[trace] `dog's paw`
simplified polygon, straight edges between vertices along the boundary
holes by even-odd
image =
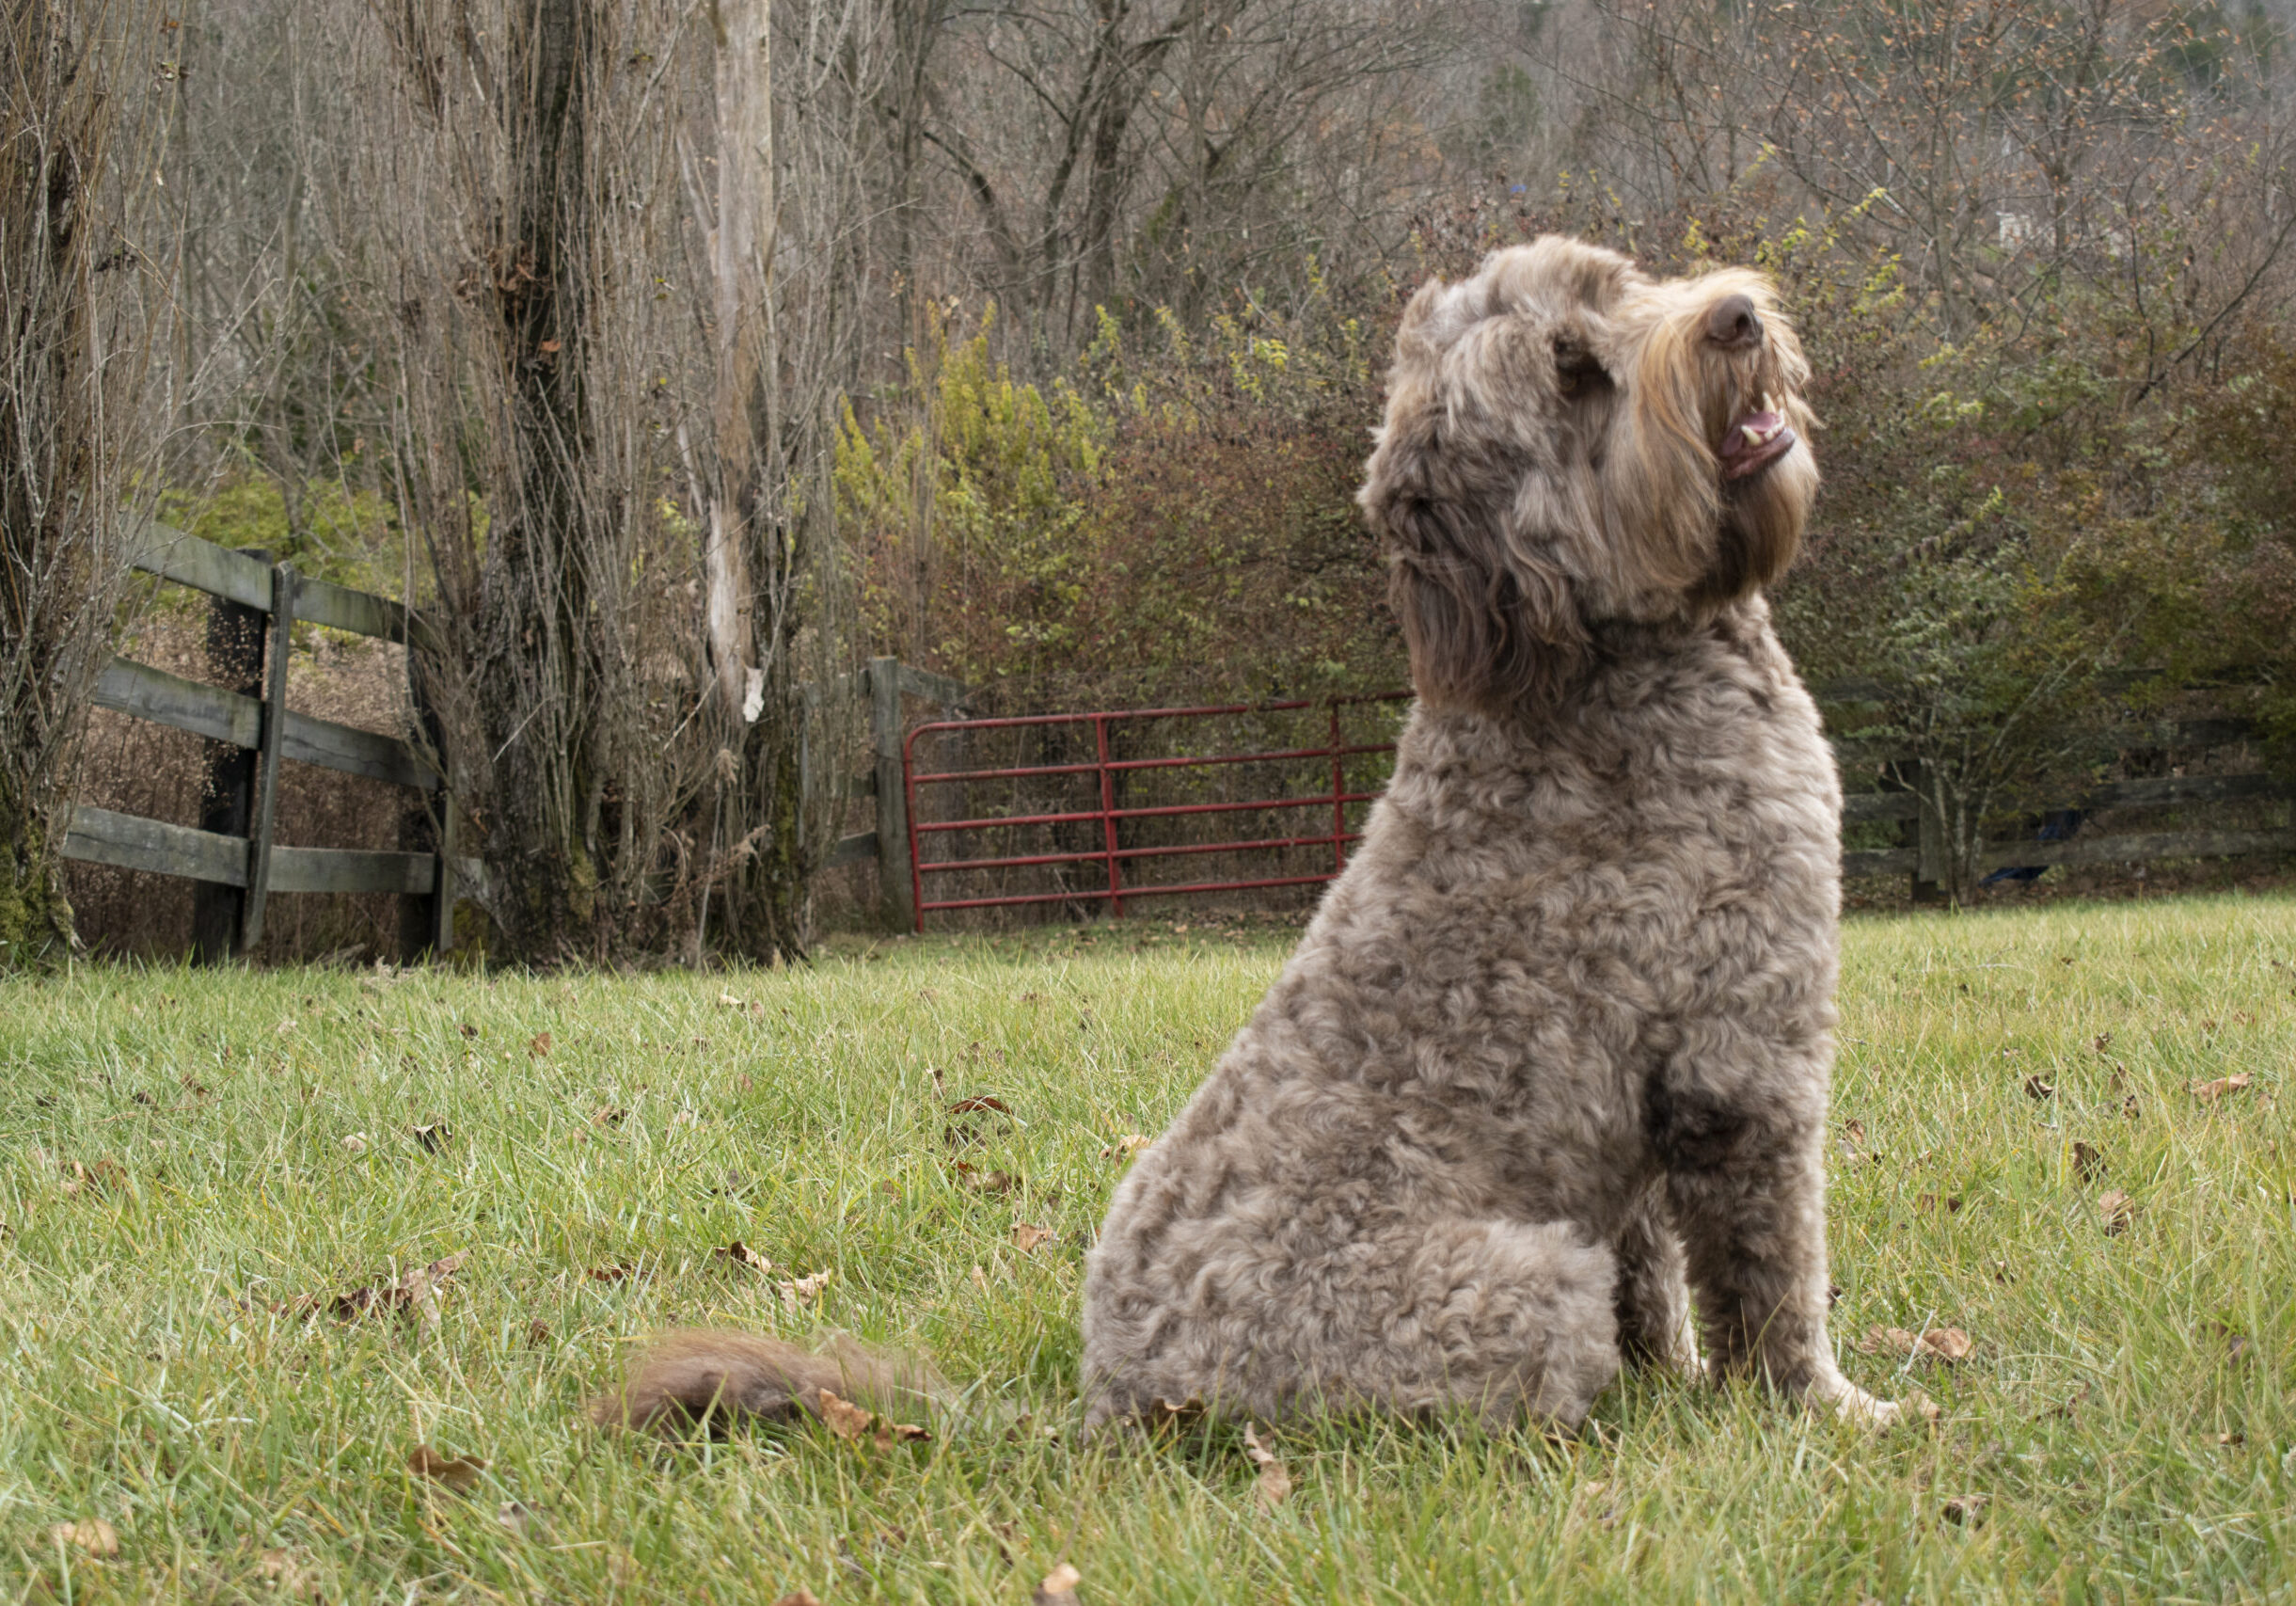
[[[1836,1415],[1877,1434],[1912,1424],[1934,1424],[1940,1418],[1939,1407],[1918,1390],[1911,1391],[1903,1400],[1884,1401],[1850,1385],[1845,1391],[1829,1402]]]

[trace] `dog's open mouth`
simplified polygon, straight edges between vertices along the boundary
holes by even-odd
[[[1718,452],[1725,481],[1741,480],[1763,470],[1792,449],[1797,437],[1769,396],[1766,394],[1760,408],[1741,416],[1732,422]]]

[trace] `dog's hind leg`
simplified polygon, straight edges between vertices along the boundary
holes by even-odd
[[[1690,1379],[1702,1375],[1702,1365],[1691,1312],[1683,1245],[1666,1216],[1663,1185],[1655,1185],[1634,1204],[1612,1245],[1618,1266],[1616,1304],[1620,1348],[1626,1362],[1639,1367],[1671,1371]]]

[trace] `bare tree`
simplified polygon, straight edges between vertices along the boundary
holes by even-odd
[[[155,310],[143,293],[171,271],[170,253],[135,236],[140,199],[161,180],[159,139],[173,67],[149,55],[160,20],[138,6],[8,0],[0,77],[0,965],[21,962],[71,938],[71,916],[56,872],[56,849],[69,818],[69,758],[95,676],[106,655],[124,567],[124,542],[151,437],[138,384],[150,348],[142,328]]]

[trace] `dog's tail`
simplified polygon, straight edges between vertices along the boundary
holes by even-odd
[[[912,1356],[873,1349],[840,1335],[824,1353],[762,1336],[719,1328],[667,1331],[646,1342],[619,1388],[593,1401],[589,1414],[602,1427],[662,1431],[723,1425],[742,1417],[782,1422],[823,1415],[829,1399],[887,1414],[933,1407],[946,1398],[946,1386],[927,1363]]]

